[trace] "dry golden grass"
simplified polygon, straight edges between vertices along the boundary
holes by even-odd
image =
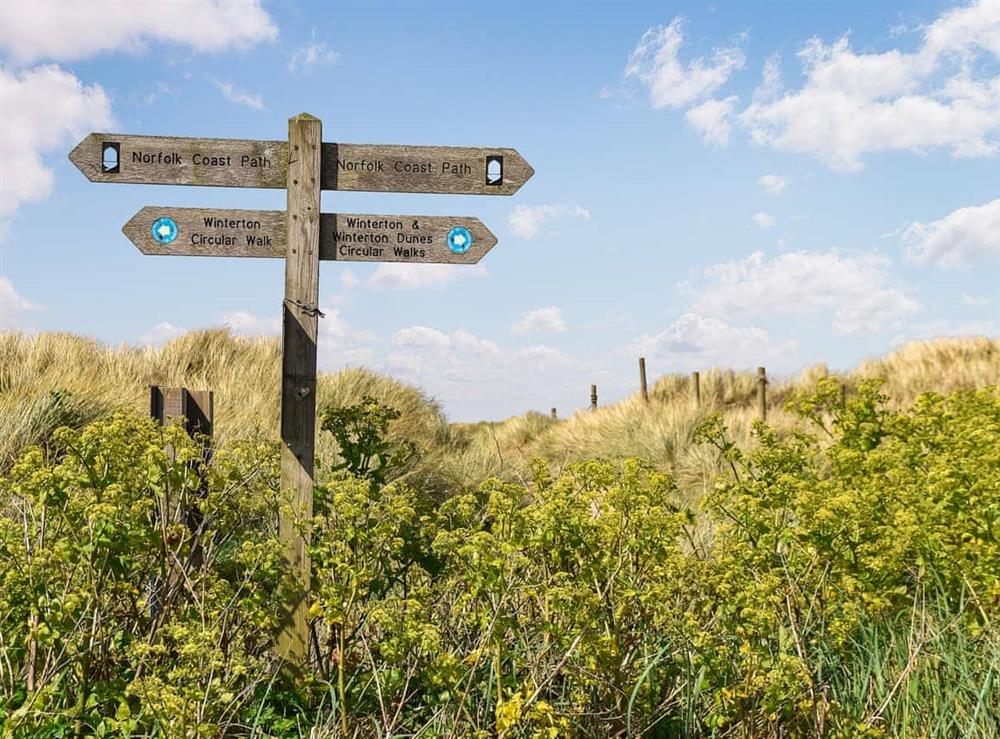
[[[683,488],[696,493],[717,467],[713,451],[691,443],[692,432],[707,412],[721,411],[736,440],[747,441],[755,415],[755,375],[711,368],[701,374],[701,407],[694,407],[690,377],[670,374],[653,382],[648,405],[635,394],[618,403],[556,421],[543,414],[530,413],[497,423],[447,424],[437,403],[416,388],[360,368],[319,376],[318,408],[354,403],[367,393],[402,412],[393,434],[418,442],[423,460],[409,474],[431,491],[475,482],[492,475],[526,480],[531,459],[541,456],[557,466],[584,458],[638,456],[675,473]],[[57,425],[79,425],[122,408],[146,412],[149,384],[210,388],[216,392],[216,434],[222,444],[231,435],[257,431],[276,436],[279,412],[280,341],[234,337],[225,330],[191,332],[159,348],[111,346],[68,334],[0,334],[0,468],[28,445],[43,442]],[[867,361],[841,378],[849,389],[865,378],[880,377],[893,404],[907,404],[921,392],[1000,385],[1000,339],[976,338],[913,342],[881,358]],[[769,422],[781,429],[793,421],[781,408],[788,397],[830,373],[819,364],[768,388]],[[318,434],[318,454],[323,461],[336,458],[328,434]]]
[[[253,339],[237,337],[222,329],[190,332],[158,348],[104,345],[92,340],[67,334],[0,334],[0,467],[5,466],[23,447],[43,442],[58,425],[80,425],[122,408],[148,413],[150,384],[214,390],[216,436],[221,444],[231,435],[256,432],[276,436],[279,421],[280,343],[278,339]],[[351,403],[368,394],[403,412],[394,433],[430,446],[440,446],[449,432],[438,405],[415,388],[363,369],[348,369],[338,373],[320,375],[317,391],[318,408]],[[328,433],[317,436],[320,457],[333,458]]]
[[[615,404],[578,412],[567,419],[554,422],[537,414],[510,419],[491,428],[488,423],[454,428],[463,441],[458,459],[471,479],[476,468],[499,471],[502,458],[504,475],[525,476],[529,460],[540,456],[558,465],[593,457],[638,456],[674,473],[682,489],[696,498],[717,468],[717,456],[713,449],[691,443],[694,429],[709,412],[721,412],[734,439],[746,445],[756,416],[756,375],[712,368],[700,374],[701,406],[695,407],[690,376],[670,375],[657,379],[650,389],[650,403],[643,403],[637,393]],[[1000,385],[1000,339],[970,338],[912,342],[882,358],[865,361],[856,370],[839,376],[849,391],[866,378],[880,378],[893,406],[907,405],[923,391],[946,393],[957,389]],[[832,375],[824,365],[816,365],[785,381],[768,384],[768,423],[778,428],[789,428],[795,419],[782,408],[795,393],[813,387],[819,378]]]

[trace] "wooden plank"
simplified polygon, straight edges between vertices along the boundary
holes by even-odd
[[[284,188],[287,162],[287,143],[282,141],[146,136],[109,133],[91,133],[72,150],[68,158],[93,182],[106,182],[237,187]]]
[[[263,210],[235,210],[180,208],[168,206],[147,206],[138,211],[121,230],[144,255],[164,255],[246,257],[284,257],[286,242],[285,214],[281,211]]]
[[[281,141],[132,135],[115,133],[91,133],[71,151],[69,158],[90,181],[97,182],[271,188],[286,187],[287,142]],[[327,190],[496,195],[512,195],[534,174],[534,170],[514,148],[504,148],[328,143],[322,145],[321,188]]]
[[[348,261],[475,264],[497,244],[496,236],[477,218],[465,216],[378,215],[371,214],[322,214],[320,221],[320,260]],[[123,232],[145,255],[169,255],[231,257],[284,257],[287,248],[285,214],[281,211],[200,209],[163,206],[146,206],[123,226]],[[466,251],[448,244],[451,233],[469,239]],[[155,232],[164,229],[158,237]],[[467,235],[457,229],[466,229]]]
[[[282,366],[280,483],[283,492],[291,495],[292,511],[283,513],[279,523],[280,537],[284,543],[286,560],[297,583],[295,596],[287,607],[278,641],[279,653],[295,667],[305,666],[309,655],[307,616],[311,569],[306,538],[300,528],[301,522],[312,518],[314,455],[315,451],[316,345],[318,326],[318,288],[319,270],[321,122],[307,113],[289,119],[288,130],[289,159],[288,166],[285,277],[285,296],[283,306],[283,343]]]
[[[514,148],[423,146],[336,143],[324,145],[322,183],[325,190],[497,195],[512,195],[534,174],[534,170]]]
[[[767,409],[766,392],[767,384],[766,371],[765,367],[757,367],[757,410],[758,416],[762,421],[766,421],[767,415]]]
[[[199,434],[210,437],[213,435],[214,418],[214,393],[209,390],[192,390],[181,387],[167,387],[150,385],[150,415],[162,425],[179,422],[183,418],[185,431],[190,435]]]

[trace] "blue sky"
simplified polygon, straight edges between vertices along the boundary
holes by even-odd
[[[239,334],[278,334],[283,274],[280,261],[142,256],[119,232],[142,205],[283,209],[282,191],[90,184],[65,157],[88,131],[265,139],[284,138],[288,117],[304,110],[323,119],[325,141],[516,147],[535,168],[535,177],[510,198],[324,192],[323,211],[478,216],[500,239],[478,267],[322,264],[320,368],[365,365],[423,386],[455,420],[494,418],[556,406],[562,415],[589,403],[589,384],[598,383],[603,403],[635,391],[640,354],[653,375],[720,365],[789,374],[817,361],[842,369],[915,337],[998,334],[1000,323],[1000,3],[900,2],[866,3],[263,3],[219,1],[104,3],[7,1],[0,8],[2,175],[0,179],[0,326],[7,330],[76,332],[112,343],[160,343],[184,330],[225,324]]]

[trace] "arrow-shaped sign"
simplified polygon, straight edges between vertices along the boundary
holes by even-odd
[[[286,141],[141,136],[107,133],[91,133],[73,149],[68,158],[92,181],[99,182],[268,188],[285,188],[287,183],[288,146]],[[414,146],[325,143],[322,147],[321,186],[324,190],[510,195],[517,191],[535,172],[516,150],[508,148]]]
[[[392,215],[322,214],[320,220],[320,260],[346,261],[476,264],[497,242],[495,235],[476,217]],[[229,210],[147,206],[138,211],[123,227],[123,232],[144,254],[231,257],[286,257],[285,211]]]

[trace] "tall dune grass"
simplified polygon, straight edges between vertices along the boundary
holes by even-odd
[[[755,417],[756,375],[711,367],[701,373],[701,406],[695,408],[689,375],[665,375],[652,382],[649,404],[633,394],[620,402],[558,420],[534,411],[496,423],[448,424],[437,402],[418,389],[381,374],[358,368],[319,376],[318,408],[349,404],[368,394],[401,411],[392,433],[419,442],[422,462],[409,471],[428,490],[475,483],[489,476],[526,480],[531,459],[541,456],[558,465],[593,457],[640,457],[674,473],[683,488],[695,493],[716,470],[717,458],[709,449],[691,444],[691,433],[707,412],[721,411],[736,440],[747,440]],[[6,466],[25,446],[44,442],[57,425],[78,426],[122,408],[146,412],[149,384],[209,388],[216,392],[216,434],[221,444],[231,436],[257,431],[276,436],[279,417],[280,343],[277,339],[246,339],[218,329],[190,332],[158,348],[108,345],[69,334],[0,334],[0,466]],[[909,404],[919,393],[930,390],[941,392],[1000,384],[1000,339],[970,338],[912,342],[881,358],[866,361],[841,378],[849,390],[865,378],[880,377],[892,405]],[[812,385],[817,378],[831,374],[825,366],[818,365],[768,387],[769,423],[780,428],[792,423],[781,407],[796,392]],[[324,460],[337,457],[327,433],[317,435],[318,455]]]

